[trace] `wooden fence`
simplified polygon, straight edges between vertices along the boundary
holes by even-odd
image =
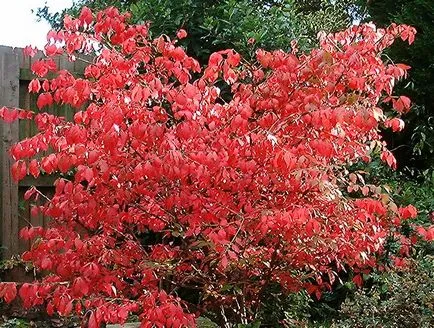
[[[13,162],[8,153],[9,147],[18,141],[33,135],[36,131],[34,123],[28,120],[5,123],[0,120],[0,236],[1,258],[7,259],[14,255],[21,253],[29,248],[29,244],[19,238],[19,229],[30,224],[37,226],[46,224],[48,219],[41,216],[31,218],[29,204],[23,200],[23,195],[28,188],[33,185],[37,187],[48,195],[52,192],[54,177],[50,176],[42,177],[35,180],[28,177],[18,184],[13,181],[10,169]],[[41,58],[43,53],[38,53],[34,58],[24,57],[22,49],[0,46],[0,107],[5,106],[16,107],[36,110],[36,96],[28,93],[28,83],[35,77],[31,72],[32,62]],[[65,56],[60,56],[55,60],[59,69],[66,69],[75,75],[81,75],[84,69],[84,63],[77,61],[72,63]],[[73,110],[67,106],[53,106],[46,111],[72,118]]]

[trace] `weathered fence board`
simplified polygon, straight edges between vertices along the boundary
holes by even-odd
[[[48,195],[52,194],[55,177],[51,176],[42,176],[36,180],[28,176],[18,184],[13,181],[10,172],[12,161],[8,153],[10,146],[20,140],[34,135],[37,131],[35,124],[27,119],[12,124],[0,122],[0,234],[1,258],[6,259],[21,253],[29,248],[30,244],[19,239],[19,230],[23,227],[29,225],[47,225],[48,219],[42,216],[32,218],[30,214],[30,205],[23,200],[24,193],[31,186],[35,186]],[[34,58],[23,57],[22,49],[0,46],[0,106],[17,107],[35,110],[37,97],[28,93],[28,83],[35,77],[31,71],[31,66],[34,61],[42,58],[42,53],[38,53]],[[77,76],[83,74],[85,63],[79,61],[71,62],[64,56],[58,56],[55,60],[59,69],[66,69]],[[72,119],[74,112],[69,106],[52,106],[45,111],[62,116]]]
[[[18,229],[19,229],[18,208],[18,186],[12,179],[10,172],[12,161],[7,152],[11,145],[17,141],[19,137],[19,123],[15,122],[11,124],[0,122],[1,135],[0,148],[0,169],[1,203],[0,207],[1,219],[1,234],[0,243],[3,247],[3,257],[8,257],[19,252]],[[19,61],[18,50],[7,47],[0,47],[0,97],[1,105],[15,107],[19,106]]]

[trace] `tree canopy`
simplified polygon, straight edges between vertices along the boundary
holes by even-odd
[[[272,50],[278,49],[289,50],[291,40],[297,40],[301,50],[308,50],[317,44],[317,33],[321,30],[328,32],[336,31],[346,27],[350,24],[355,11],[351,9],[352,0],[331,1],[327,0],[307,0],[303,1],[283,0],[183,0],[149,0],[145,1],[135,0],[126,1],[118,0],[82,0],[77,2],[71,7],[60,13],[50,13],[48,7],[40,8],[37,14],[42,19],[46,19],[55,28],[59,27],[65,14],[77,15],[83,6],[98,10],[111,5],[116,7],[123,11],[128,11],[132,13],[133,21],[138,23],[151,22],[150,31],[152,35],[166,34],[173,37],[180,28],[186,29],[189,36],[182,43],[188,54],[198,58],[201,63],[206,63],[210,54],[215,51],[233,48],[248,58],[253,55],[251,42],[254,42],[254,47]]]

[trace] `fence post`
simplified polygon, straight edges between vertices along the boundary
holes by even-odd
[[[8,149],[19,140],[19,125],[18,120],[10,124],[0,121],[0,186],[1,190],[0,199],[0,246],[4,245],[7,247],[2,250],[4,260],[14,255],[19,253],[18,232],[19,227],[18,210],[18,184],[13,181],[10,171],[12,163],[13,163],[8,153]],[[0,106],[19,107],[19,59],[18,52],[22,49],[13,49],[10,47],[0,46]]]

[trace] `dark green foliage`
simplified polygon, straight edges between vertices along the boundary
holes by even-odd
[[[262,298],[263,299],[262,306],[258,314],[264,327],[279,327],[284,322],[288,327],[293,326],[301,327],[303,323],[308,322],[310,315],[310,309],[312,301],[311,297],[306,292],[302,291],[297,293],[287,294],[283,293],[276,283],[276,285],[271,284],[264,291]]]
[[[386,136],[391,148],[395,148],[395,152],[400,168],[408,166],[423,170],[434,166],[434,36],[434,1],[430,0],[373,0],[367,2],[367,8],[368,16],[366,20],[373,20],[377,25],[386,26],[393,22],[406,24],[414,26],[417,30],[416,41],[411,47],[400,42],[396,43],[388,52],[389,57],[395,62],[405,63],[411,66],[409,79],[402,82],[397,92],[406,94],[412,99],[414,106],[411,112],[405,116],[406,126],[404,131],[393,136]]]
[[[181,42],[186,47],[189,54],[199,59],[201,63],[206,63],[209,56],[212,52],[229,48],[236,49],[249,59],[252,54],[254,48],[261,47],[269,50],[280,49],[289,50],[291,40],[297,40],[301,50],[308,50],[316,44],[316,35],[320,30],[333,31],[344,28],[350,24],[355,11],[350,6],[355,0],[332,1],[328,0],[306,0],[302,1],[288,0],[145,0],[80,0],[70,8],[61,13],[51,13],[47,7],[37,9],[37,16],[48,21],[53,27],[58,28],[65,14],[76,16],[84,5],[94,10],[100,9],[107,6],[116,6],[122,11],[131,11],[133,22],[151,22],[151,33],[155,36],[166,34],[173,37],[178,29],[183,28],[189,33],[189,37]],[[249,38],[256,40],[253,47],[248,45]]]
[[[396,272],[380,273],[373,275],[372,287],[356,291],[352,297],[347,299],[343,304],[341,308],[340,313],[342,319],[333,324],[332,327],[340,328],[353,327],[366,327],[391,328],[397,327],[416,328],[433,327],[434,323],[434,258],[427,256],[417,262],[415,261],[411,268],[401,272]]]

